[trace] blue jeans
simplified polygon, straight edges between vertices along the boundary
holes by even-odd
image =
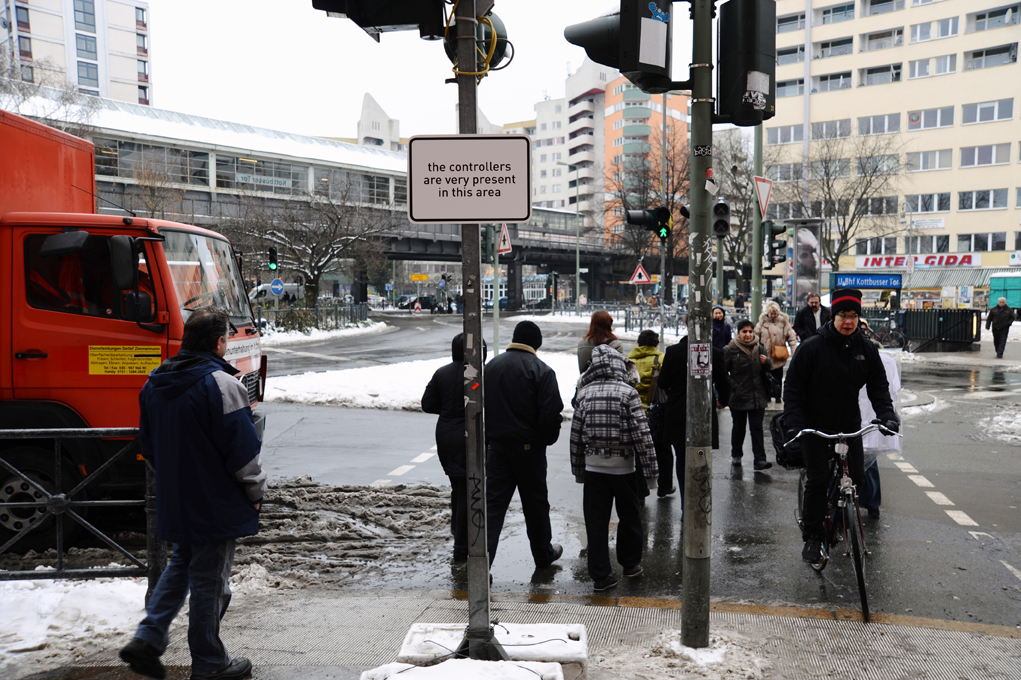
[[[231,593],[228,582],[235,554],[235,539],[215,543],[173,544],[173,553],[154,590],[147,606],[147,615],[137,629],[136,636],[153,646],[161,655],[169,644],[169,627],[190,593],[188,641],[192,659],[192,674],[205,674],[217,671],[227,666],[232,659],[219,637],[220,623],[231,600]]]

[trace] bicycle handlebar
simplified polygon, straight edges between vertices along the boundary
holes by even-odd
[[[880,424],[873,423],[865,426],[859,431],[852,433],[838,433],[832,434],[808,428],[802,430],[794,437],[789,441],[785,443],[785,446],[792,443],[807,434],[814,435],[831,440],[843,440],[861,437],[867,433],[877,430],[888,436],[896,436],[903,437],[903,435],[893,431]]]

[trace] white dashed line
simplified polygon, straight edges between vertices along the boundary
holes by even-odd
[[[436,454],[429,452],[425,452],[416,457],[411,460],[412,463],[421,463],[426,462],[430,458]]]
[[[895,462],[895,465],[901,470],[907,473],[918,473],[918,470],[914,466],[909,463],[905,462]]]
[[[414,468],[414,465],[405,465],[399,467],[388,473],[391,477],[395,476],[399,476],[403,475]]]
[[[944,511],[956,522],[960,525],[965,526],[979,526],[979,524],[972,519],[963,511],[951,510]]]
[[[943,493],[936,491],[926,491],[926,495],[938,505],[949,506],[955,505],[952,501],[947,498]]]
[[[903,458],[900,454],[896,453],[888,453],[887,456],[889,459],[894,461],[903,460]]]
[[[1019,579],[1021,579],[1021,570],[1014,567],[1006,562],[1001,560],[1001,563]]]
[[[917,486],[927,488],[934,488],[934,485],[922,475],[908,475],[908,478],[916,484]]]
[[[390,479],[377,479],[368,486],[377,487],[384,486],[390,482]]]

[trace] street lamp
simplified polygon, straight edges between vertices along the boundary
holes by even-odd
[[[904,201],[901,219],[902,224],[904,220],[904,213],[907,213],[908,225],[908,237],[906,241],[908,245],[906,249],[907,277],[906,288],[907,295],[905,300],[901,300],[901,304],[908,303],[913,310],[913,299],[911,293],[911,281],[915,263],[913,250],[915,249],[913,230],[913,211],[906,200]]]
[[[575,287],[576,315],[580,316],[580,244],[580,221],[579,210],[580,180],[579,176],[580,168],[577,164],[572,164],[559,161],[555,161],[559,165],[566,166],[575,171],[575,206],[576,248],[576,278]]]

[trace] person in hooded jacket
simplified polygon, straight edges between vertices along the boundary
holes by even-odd
[[[732,341],[732,327],[725,320],[725,309],[721,306],[717,305],[712,308],[712,343],[715,348],[722,350]]]
[[[784,368],[788,359],[794,352],[798,345],[798,340],[787,315],[781,312],[779,305],[773,301],[769,301],[755,328],[755,333],[761,345],[765,346],[771,358],[770,370],[778,385],[782,391]],[[787,357],[777,357],[778,353],[786,353]],[[776,403],[781,403],[779,396]]]
[[[641,560],[644,540],[637,480],[634,475],[638,458],[650,488],[655,488],[658,474],[656,454],[644,409],[636,390],[628,384],[624,358],[606,344],[594,348],[590,366],[583,376],[574,404],[570,442],[571,468],[576,480],[584,485],[583,504],[588,546],[588,571],[598,592],[615,586],[619,580],[612,574],[608,546],[608,529],[612,510],[615,505],[619,521],[617,531],[617,560],[628,578],[642,573]]]
[[[454,538],[453,558],[454,562],[462,563],[467,561],[468,551],[467,477],[465,439],[464,366],[463,332],[454,337],[451,343],[452,362],[438,369],[433,375],[424,392],[421,403],[423,412],[439,415],[435,431],[438,459],[451,484],[451,532]],[[486,357],[486,344],[483,340],[483,362]]]
[[[754,332],[754,326],[750,320],[744,319],[737,324],[738,334],[728,345],[724,352],[724,361],[731,385],[729,407],[732,414],[732,465],[741,466],[746,428],[750,429],[755,471],[768,470],[773,465],[766,460],[763,423],[765,408],[770,399],[765,386],[767,366],[769,359],[766,348],[759,344]]]
[[[231,658],[218,633],[231,598],[229,583],[237,538],[258,533],[260,505],[267,485],[260,461],[260,447],[246,388],[235,378],[239,371],[224,360],[230,321],[226,311],[209,306],[195,310],[185,322],[181,351],[152,371],[140,394],[139,442],[142,454],[156,470],[158,538],[173,544],[173,553],[146,606],[147,614],[132,640],[119,654],[137,674],[163,679],[167,673],[159,658],[166,650],[170,625],[190,593],[188,641],[192,659],[191,678],[197,680],[244,678],[251,674],[252,663],[243,657]]]

